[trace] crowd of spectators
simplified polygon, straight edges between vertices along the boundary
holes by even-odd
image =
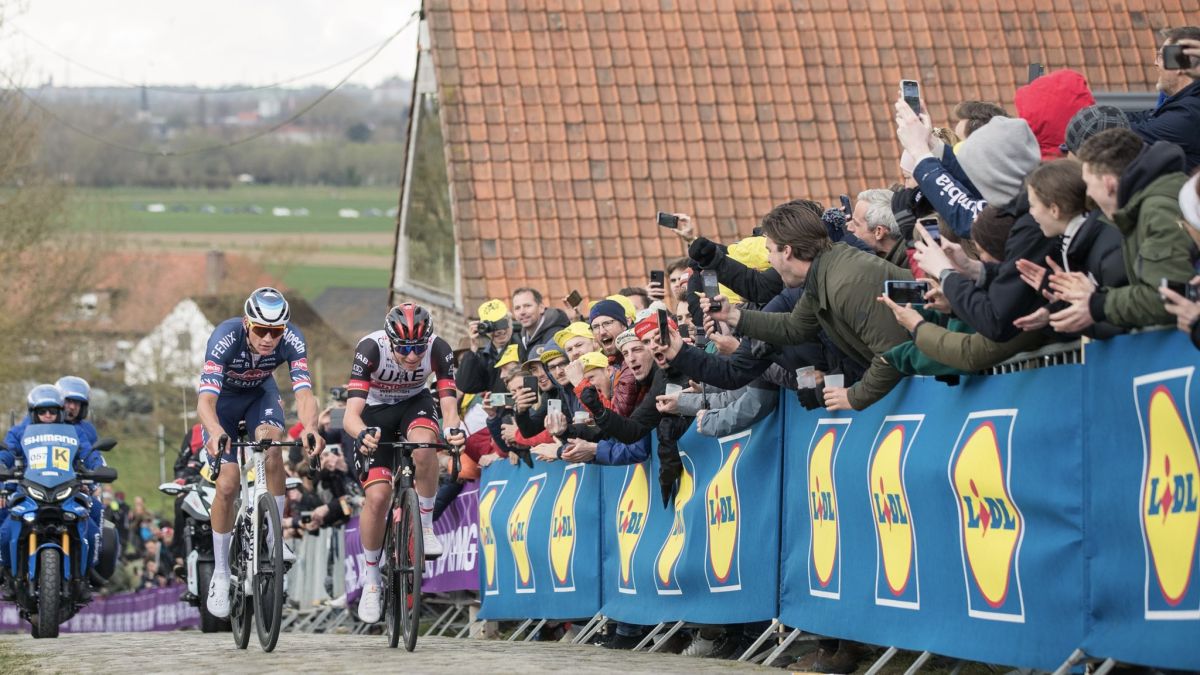
[[[963,101],[944,110],[945,120],[925,101],[897,97],[893,116],[900,148],[894,185],[862,185],[832,208],[801,196],[772,208],[737,241],[711,241],[687,214],[660,214],[660,222],[685,240],[688,257],[649,263],[645,288],[624,288],[587,303],[575,292],[554,309],[539,290],[519,287],[510,298],[484,302],[469,327],[470,342],[460,350],[457,380],[471,463],[564,461],[612,465],[642,462],[651,453],[650,433],[657,430],[663,500],[673,498],[682,470],[676,442],[690,428],[714,437],[740,430],[771,412],[786,388],[808,409],[863,410],[883,398],[906,376],[927,374],[954,386],[960,375],[978,372],[1050,343],[1111,337],[1139,329],[1176,324],[1200,347],[1200,253],[1200,186],[1195,171],[1200,156],[1200,27],[1164,30],[1157,51],[1159,105],[1132,115],[1096,102],[1083,75],[1070,69],[1047,73],[1015,91],[1013,110],[998,101]],[[852,673],[864,653],[860,645],[829,640],[794,669]],[[743,627],[727,627],[724,649],[711,633],[695,632],[686,653],[733,652],[754,634]],[[619,625],[608,646],[629,647],[640,641],[641,627]],[[1192,62],[1180,70],[1163,54],[1178,45]]]

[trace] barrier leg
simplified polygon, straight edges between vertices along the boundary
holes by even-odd
[[[542,619],[531,629],[528,635],[525,639],[525,642],[533,641],[534,638],[547,622],[547,619]]]
[[[650,647],[649,652],[656,652],[665,645],[668,640],[672,637],[684,626],[685,622],[681,620],[677,622],[663,635],[661,639]]]
[[[803,632],[799,629],[793,629],[784,640],[774,649],[763,663],[764,666],[770,666]]]
[[[442,627],[440,631],[436,634],[443,637],[450,629],[455,621],[463,611],[463,606],[456,606],[452,608],[453,612]]]
[[[649,644],[652,640],[666,624],[664,623],[659,623],[630,651],[640,651],[645,646]]]
[[[588,637],[590,637],[592,628],[603,618],[601,613],[597,613],[581,628],[579,632],[572,641],[572,644],[579,644]]]
[[[738,661],[747,661],[761,646],[771,635],[779,630],[781,624],[778,619],[772,619],[770,626],[759,636],[745,652],[739,656]]]
[[[443,620],[453,611],[454,607],[449,605],[435,620],[428,628],[424,635],[427,636],[432,635],[441,625]]]
[[[885,652],[868,670],[865,675],[877,675],[887,663],[890,659],[894,657],[899,650],[894,647],[889,647]]]
[[[1086,658],[1086,653],[1081,649],[1076,649],[1070,656],[1066,662],[1059,666],[1059,668],[1055,670],[1053,675],[1066,675],[1070,670],[1074,666]]]
[[[1118,664],[1112,657],[1104,661],[1097,669],[1093,675],[1106,675]]]
[[[599,619],[588,632],[582,633],[578,640],[578,644],[586,644],[588,640],[607,624],[608,618],[602,615],[597,615]]]
[[[909,668],[905,671],[904,675],[915,675],[926,662],[932,657],[932,653],[928,651],[924,651],[920,655]]]
[[[523,633],[525,629],[533,623],[533,619],[528,619],[521,623],[511,636],[506,641],[517,641],[521,633]]]

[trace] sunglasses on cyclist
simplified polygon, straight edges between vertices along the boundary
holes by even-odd
[[[251,332],[258,337],[265,337],[269,336],[274,337],[280,337],[285,331],[285,326],[266,326],[250,323]]]
[[[421,342],[419,343],[392,343],[392,347],[395,352],[401,356],[407,356],[410,354],[422,355],[427,350],[429,346],[427,342]]]

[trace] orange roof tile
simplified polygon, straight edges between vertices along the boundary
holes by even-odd
[[[1051,3],[984,1],[956,8],[931,0],[792,3],[789,10],[766,0],[672,3],[655,0],[515,0],[508,3],[425,0],[433,57],[443,101],[442,117],[461,254],[465,308],[523,285],[541,286],[550,299],[562,298],[573,287],[593,298],[627,285],[645,283],[646,268],[684,252],[682,241],[652,224],[658,209],[691,212],[701,234],[725,241],[746,234],[772,205],[801,195],[836,205],[838,195],[898,181],[898,156],[889,109],[901,77],[918,78],[931,111],[944,122],[955,103],[972,98],[995,99],[1009,108],[1030,62],[1082,71],[1095,90],[1152,90],[1154,29],[1194,22],[1197,0],[1132,0],[1124,6],[1098,0]]]

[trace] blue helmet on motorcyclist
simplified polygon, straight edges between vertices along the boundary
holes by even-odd
[[[90,396],[90,386],[85,379],[75,376],[64,376],[54,384],[62,393],[65,403],[64,409],[69,422],[77,423],[87,418]]]
[[[55,385],[47,384],[41,384],[32,388],[27,397],[27,404],[31,422],[45,424],[62,422],[63,418],[64,400],[63,394]]]

